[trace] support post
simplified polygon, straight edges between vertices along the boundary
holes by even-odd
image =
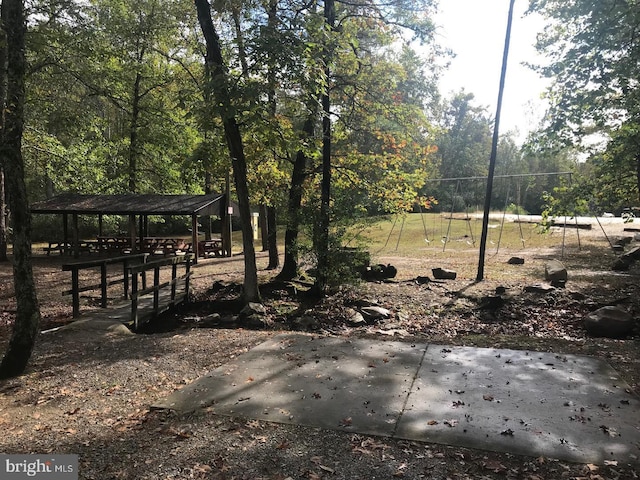
[[[488,233],[489,216],[491,204],[491,200],[499,136],[499,125],[507,66],[514,6],[515,0],[510,0],[510,5],[509,9],[502,64],[498,97],[492,142],[492,146],[489,164],[489,169],[486,188],[482,229],[480,244],[480,250],[478,267],[476,281],[479,282],[484,279],[484,267],[486,251],[486,245]]]

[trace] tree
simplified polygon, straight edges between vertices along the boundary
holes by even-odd
[[[89,2],[34,2],[35,9],[27,40],[30,69],[28,73],[27,128],[25,138],[26,160],[33,184],[48,185],[50,191],[102,192],[107,193],[162,191],[170,194],[203,186],[191,184],[191,178],[181,175],[183,159],[187,158],[199,139],[193,117],[188,115],[188,108],[193,104],[201,67],[192,49],[193,42],[189,35],[195,22],[192,5],[185,0],[125,2],[113,0],[96,0]]]
[[[637,26],[640,22],[640,11],[636,0],[582,0],[571,2],[559,0],[534,0],[529,7],[547,18],[547,24],[537,43],[537,49],[547,57],[547,65],[537,67],[541,73],[554,80],[548,92],[550,108],[546,131],[547,140],[566,145],[578,145],[590,135],[608,136],[622,128],[635,128],[640,122],[640,38],[637,34]],[[640,195],[640,156],[632,167],[638,180],[634,188],[636,195]],[[618,142],[626,138],[631,150],[636,140],[634,136],[623,135],[617,136]]]
[[[4,168],[0,161],[0,262],[4,262],[8,261],[8,232],[7,213],[4,172]],[[0,131],[4,131],[5,117],[4,113],[6,105],[6,71],[7,45],[6,32],[4,28],[0,28],[0,113]]]
[[[441,107],[439,123],[442,129],[437,141],[438,150],[436,154],[439,164],[439,178],[452,178],[482,176],[486,176],[491,148],[492,128],[492,120],[484,107],[478,107],[473,104],[474,95],[461,91],[445,102]],[[463,192],[453,194],[447,190],[439,189],[434,191],[444,208],[450,208],[449,205],[453,205],[455,209],[463,209],[467,205],[476,203],[477,199],[484,198],[484,190],[482,182],[475,182],[471,188],[468,183]]]
[[[244,271],[243,298],[245,302],[258,302],[260,298],[257,275],[249,199],[249,193],[247,181],[247,164],[240,129],[236,120],[229,90],[229,79],[222,53],[220,41],[212,20],[210,7],[207,0],[195,0],[199,22],[205,39],[207,49],[206,60],[210,76],[208,88],[212,89],[213,95],[224,129],[227,143],[232,163],[242,225],[242,230],[244,257]]]
[[[13,257],[14,287],[17,305],[17,312],[12,334],[6,351],[0,365],[0,378],[7,378],[21,374],[25,369],[36,341],[40,319],[40,315],[31,260],[31,220],[24,177],[24,168],[22,156],[22,138],[24,117],[25,85],[25,39],[26,23],[23,0],[2,0],[0,16],[7,43],[7,58],[5,75],[7,87],[5,118],[0,145],[0,161],[6,173],[6,183],[13,223],[13,240],[14,252]]]

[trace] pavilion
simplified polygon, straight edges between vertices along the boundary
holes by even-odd
[[[99,219],[99,234],[102,235],[102,215],[120,215],[129,217],[129,236],[132,245],[136,245],[136,240],[145,237],[148,230],[148,216],[153,215],[191,216],[192,244],[195,248],[198,244],[199,233],[198,228],[198,217],[214,216],[221,219],[223,227],[222,242],[224,255],[231,256],[231,237],[228,233],[231,225],[230,216],[234,211],[225,194],[187,195],[139,194],[94,195],[67,193],[31,204],[31,212],[35,214],[61,214],[63,219],[63,240],[78,247],[79,241],[78,216],[83,215],[97,215]],[[72,232],[69,231],[69,215],[72,219]],[[79,253],[76,248],[75,255]]]

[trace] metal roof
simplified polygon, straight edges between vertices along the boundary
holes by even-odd
[[[124,215],[203,215],[220,216],[220,210],[223,204],[224,194],[196,195],[129,194],[109,195],[91,195],[66,193],[58,195],[49,199],[33,203],[30,212],[42,214],[101,214]]]

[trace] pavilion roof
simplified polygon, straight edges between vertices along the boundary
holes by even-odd
[[[30,208],[32,213],[88,214],[137,215],[203,215],[220,216],[220,210],[223,206],[224,194],[192,195],[135,194],[95,195],[65,193],[53,197],[49,199],[33,203]]]

